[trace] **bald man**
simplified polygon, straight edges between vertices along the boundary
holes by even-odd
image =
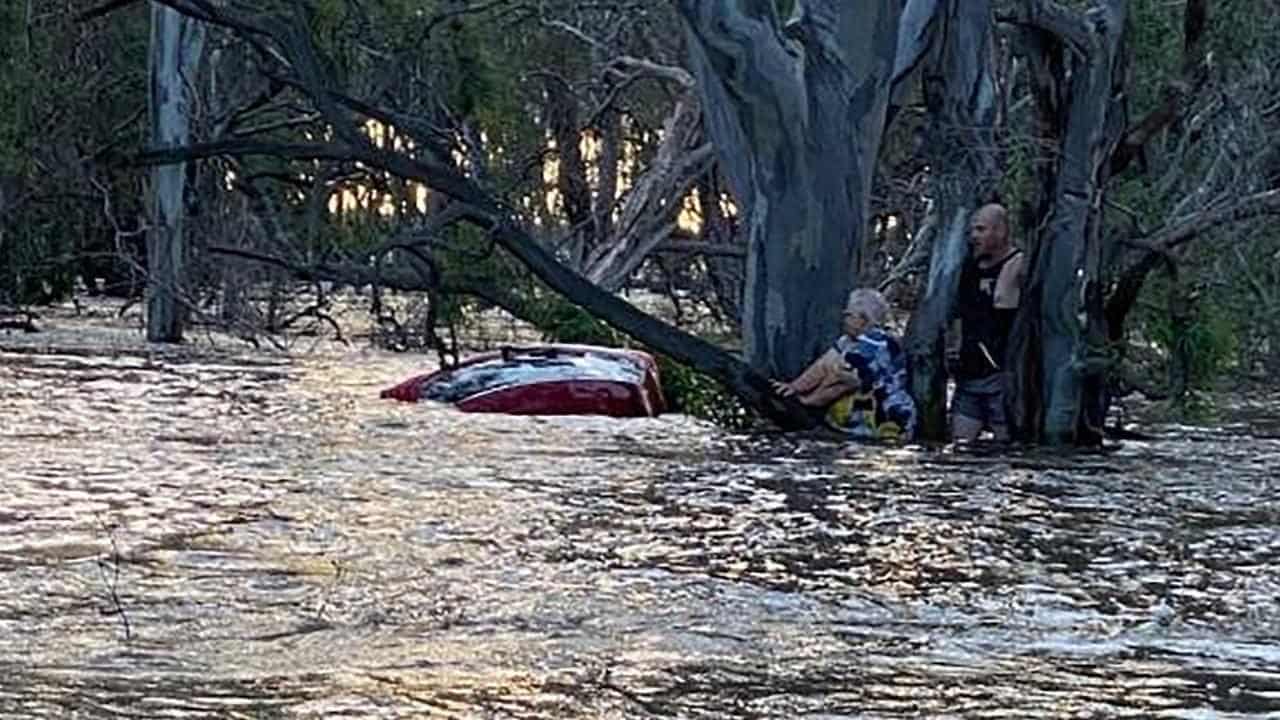
[[[989,204],[978,209],[970,220],[970,256],[962,272],[956,306],[956,319],[948,335],[947,344],[956,385],[951,411],[952,436],[957,441],[970,441],[978,438],[984,429],[990,430],[997,441],[1005,442],[1010,438],[1004,399],[1004,378],[1006,349],[1025,274],[1024,254],[1011,244],[1007,210],[999,204]]]

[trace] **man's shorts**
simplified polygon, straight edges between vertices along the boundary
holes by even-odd
[[[1008,423],[1004,402],[1004,380],[1002,375],[996,374],[981,379],[958,381],[952,400],[952,414],[982,422],[987,428],[1006,427]]]

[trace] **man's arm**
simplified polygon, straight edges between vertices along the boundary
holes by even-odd
[[[1021,290],[1024,282],[1026,269],[1024,251],[1009,259],[1002,269],[996,283],[993,299],[995,309],[1016,309],[1020,303]]]

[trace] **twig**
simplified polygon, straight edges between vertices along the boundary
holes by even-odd
[[[96,517],[102,529],[106,533],[111,544],[112,552],[111,559],[112,573],[109,579],[106,570],[106,561],[99,559],[97,564],[104,583],[109,591],[109,596],[115,609],[115,613],[121,620],[125,635],[125,642],[131,641],[132,635],[131,624],[118,592],[121,557],[113,529],[107,526],[101,516],[97,515]]]
[[[289,329],[296,322],[307,317],[329,324],[335,333],[335,339],[344,345],[350,345],[349,341],[345,338],[338,322],[324,310],[323,305],[328,304],[318,302],[298,312],[282,321],[277,328],[282,331]]]
[[[878,285],[878,290],[885,291],[915,273],[926,271],[930,262],[940,220],[934,204],[930,204],[924,221],[913,236],[907,249],[899,261]]]

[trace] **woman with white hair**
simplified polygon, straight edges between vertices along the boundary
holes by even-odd
[[[873,289],[859,288],[850,293],[843,315],[842,333],[827,351],[791,382],[773,381],[774,390],[785,397],[794,396],[802,403],[821,413],[826,425],[858,439],[909,439],[916,429],[916,406],[908,392],[905,356],[898,340],[883,329],[890,308],[881,293]]]

